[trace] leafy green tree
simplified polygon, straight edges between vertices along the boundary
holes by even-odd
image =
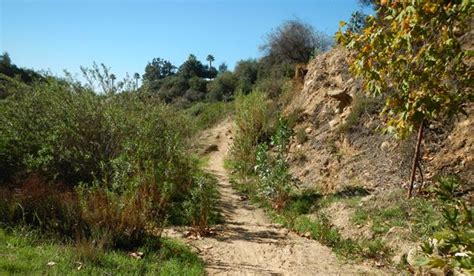
[[[347,30],[348,30],[354,33],[360,33],[364,28],[366,24],[366,19],[367,15],[362,12],[364,11],[356,11],[352,13],[350,20],[347,26]]]
[[[208,96],[209,99],[215,101],[228,101],[232,99],[235,91],[237,87],[238,80],[232,72],[227,71],[221,74],[215,79],[210,83],[208,89],[209,89]]]
[[[8,53],[4,52],[0,57],[0,73],[9,77],[14,78],[18,77],[21,81],[28,84],[36,80],[42,80],[46,79],[43,76],[36,72],[32,70],[18,67],[14,64],[13,64],[11,59]]]
[[[216,68],[215,67],[211,67],[205,66],[205,70],[206,74],[205,73],[205,78],[212,79],[214,79],[218,74],[218,72]]]
[[[198,60],[197,59],[195,55],[191,54],[190,54],[187,60],[179,67],[178,74],[187,79],[189,79],[195,76],[202,78],[208,77],[207,76],[207,71],[204,65]]]
[[[149,62],[145,68],[145,72],[143,76],[143,80],[146,82],[148,81],[152,81],[161,80],[169,76],[170,76],[174,75],[176,67],[170,62],[166,60],[159,58],[155,58],[150,62]]]
[[[2,68],[5,67],[10,66],[12,65],[10,56],[9,55],[7,52],[5,52],[1,55],[0,56],[0,66],[1,64]]]
[[[189,80],[178,74],[178,75],[171,76],[164,79],[160,88],[157,93],[159,98],[166,103],[171,103],[180,97],[184,96],[185,92],[190,88],[189,84]]]
[[[257,60],[250,59],[248,60],[242,60],[237,63],[234,72],[235,75],[238,80],[238,85],[237,89],[241,91],[245,94],[251,93],[253,86],[257,80],[258,76],[259,69],[259,65]]]
[[[226,63],[225,64],[224,62],[220,64],[218,68],[218,74],[221,74],[227,71],[228,71],[228,67]]]
[[[364,31],[359,34],[350,30],[340,31],[336,35],[338,42],[350,50],[352,71],[363,79],[365,90],[374,95],[386,94],[387,98],[384,114],[387,120],[387,130],[403,138],[418,127],[418,137],[410,181],[409,198],[412,193],[421,141],[423,136],[423,128],[427,121],[438,120],[465,112],[464,108],[467,103],[474,101],[472,87],[473,71],[467,60],[473,53],[462,46],[462,40],[469,31],[472,22],[473,8],[472,1],[459,1],[432,0],[420,1],[414,0],[399,2],[401,1],[380,1],[380,7],[377,12],[377,17],[369,17]]]

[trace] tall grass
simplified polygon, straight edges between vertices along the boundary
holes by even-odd
[[[243,174],[252,174],[256,163],[256,152],[258,144],[269,140],[277,118],[276,107],[262,92],[257,90],[247,95],[240,94],[236,96],[235,105],[235,136],[231,150],[231,154],[235,167]]]

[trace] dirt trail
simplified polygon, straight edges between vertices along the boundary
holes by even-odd
[[[342,264],[335,256],[331,249],[315,241],[301,237],[277,225],[271,223],[262,210],[254,207],[247,201],[242,201],[240,195],[232,189],[228,179],[227,173],[224,168],[224,159],[231,143],[230,131],[232,127],[232,122],[228,120],[208,131],[206,142],[218,145],[218,150],[209,154],[208,170],[214,174],[219,179],[220,202],[225,222],[216,227],[216,236],[206,237],[200,240],[187,241],[200,250],[200,255],[207,264],[207,271],[209,275],[315,275],[382,274],[370,267],[359,265]],[[176,237],[179,231],[172,233],[168,232],[167,235]]]

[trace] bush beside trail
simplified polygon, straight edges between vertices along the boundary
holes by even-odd
[[[140,99],[134,92],[97,94],[91,89],[69,80],[48,78],[48,81],[20,86],[9,92],[9,96],[0,102],[0,172],[0,192],[2,196],[0,203],[1,225],[15,227],[20,225],[34,227],[49,235],[55,235],[64,240],[89,240],[98,245],[109,248],[130,248],[142,244],[150,233],[159,234],[162,226],[168,223],[181,224],[196,224],[199,220],[199,227],[205,227],[215,216],[215,180],[209,175],[202,173],[197,161],[188,155],[185,138],[191,131],[188,117],[181,115],[172,108],[156,102]]]

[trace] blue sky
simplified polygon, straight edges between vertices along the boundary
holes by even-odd
[[[318,30],[331,35],[336,31],[340,20],[348,20],[352,12],[359,8],[356,0],[178,0],[159,1],[143,0],[0,0],[0,51],[7,51],[15,64],[29,68],[50,70],[56,74],[61,74],[63,69],[76,73],[81,65],[90,66],[94,61],[108,65],[120,78],[125,72],[142,74],[148,61],[155,57],[161,57],[169,60],[176,65],[181,64],[191,52],[204,62],[207,54],[212,54],[216,57],[215,65],[225,61],[231,69],[237,60],[249,58],[258,58],[261,54],[257,48],[264,40],[266,34],[285,20],[298,18],[311,24]]]

